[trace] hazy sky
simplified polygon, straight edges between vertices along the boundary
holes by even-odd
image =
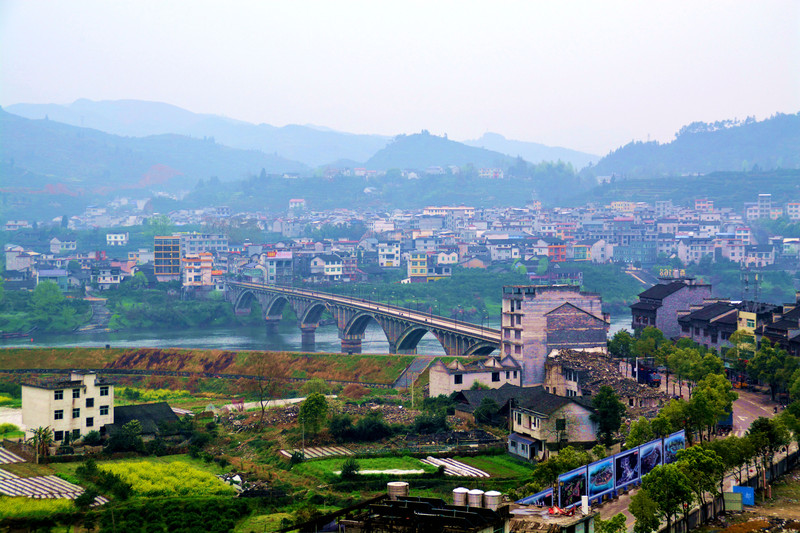
[[[190,110],[276,125],[312,123],[344,131],[392,135],[427,130],[459,140],[475,138],[490,130],[515,139],[568,147],[603,154],[632,140],[669,140],[682,125],[692,122],[800,111],[800,1],[597,1],[583,2],[351,1],[212,2],[188,1],[0,1],[0,106],[16,103],[69,103],[81,97],[94,100],[137,99],[167,102]]]

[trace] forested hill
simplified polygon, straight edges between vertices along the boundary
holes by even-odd
[[[397,136],[393,141],[370,158],[365,165],[368,169],[385,170],[393,168],[410,168],[423,170],[430,166],[440,166],[453,165],[462,166],[471,164],[476,167],[507,168],[514,163],[514,159],[503,154],[485,149],[473,147],[441,137],[429,134],[426,130],[419,134]]]
[[[649,178],[667,175],[702,174],[717,171],[738,171],[800,168],[800,113],[794,114],[778,114],[761,122],[750,118],[742,122],[726,121],[711,123],[696,122],[682,128],[672,142],[663,144],[656,142],[633,142],[614,151],[602,159],[593,167],[585,169],[584,173],[596,176],[615,175],[622,178]]]
[[[213,139],[195,139],[179,135],[158,135],[138,138],[113,135],[96,130],[77,127],[49,120],[31,120],[0,110],[0,160],[11,168],[22,168],[36,174],[48,177],[49,185],[67,186],[74,191],[80,190],[111,189],[170,184],[174,181],[193,186],[198,180],[216,176],[222,181],[240,179],[259,172],[264,168],[268,172],[309,172],[304,164],[252,150],[238,150],[217,144]],[[31,183],[24,180],[18,183],[14,178],[21,173],[4,173],[0,178],[6,188],[30,187]]]

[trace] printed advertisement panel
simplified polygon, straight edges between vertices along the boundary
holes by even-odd
[[[583,466],[570,472],[563,474],[558,478],[559,500],[559,506],[565,509],[577,505],[581,503],[581,497],[587,494],[587,467]]]
[[[593,498],[600,496],[613,490],[615,486],[614,477],[614,458],[610,457],[593,463],[588,466],[588,497]]]
[[[663,451],[664,458],[663,461],[664,464],[669,464],[675,461],[677,452],[685,448],[686,447],[685,430],[680,431],[672,434],[664,438]]]
[[[553,489],[550,488],[517,501],[516,503],[523,505],[531,505],[547,507],[551,507],[553,504]]]
[[[640,474],[642,478],[652,471],[658,465],[662,464],[663,458],[662,441],[659,439],[640,446]]]
[[[616,488],[620,489],[627,485],[639,481],[640,477],[639,472],[639,449],[638,447],[631,450],[618,454],[614,456],[615,464],[616,484]]]

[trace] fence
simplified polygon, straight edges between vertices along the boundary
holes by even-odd
[[[669,530],[666,526],[661,528],[658,533],[684,533],[715,518],[723,512],[723,496],[721,495],[706,503],[702,511],[699,507],[691,510],[687,515],[685,521],[681,515]],[[775,478],[782,475],[796,466],[800,455],[800,449],[780,459],[773,467],[775,474]],[[765,475],[768,482],[772,482],[772,474],[769,468],[764,474],[758,472],[754,475],[748,477],[742,481],[741,485],[757,488],[760,486],[762,475]]]

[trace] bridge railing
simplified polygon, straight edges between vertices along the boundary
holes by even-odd
[[[494,337],[500,335],[500,330],[494,329],[470,322],[458,320],[412,310],[407,308],[377,301],[331,293],[283,286],[239,281],[229,281],[228,283],[249,288],[261,289],[286,294],[332,300],[339,300],[343,303],[362,303],[370,310],[369,304],[385,308],[396,313],[406,319],[416,320],[423,324],[427,323],[424,318],[431,318],[442,321],[453,327],[470,328],[482,332],[477,335],[484,335],[488,341],[497,341]],[[412,313],[422,318],[416,318]]]

